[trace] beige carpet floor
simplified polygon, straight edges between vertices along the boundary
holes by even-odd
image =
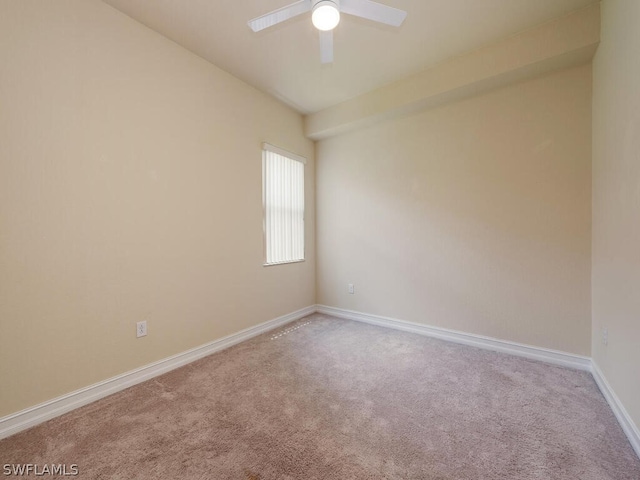
[[[442,480],[521,479],[640,480],[640,463],[590,374],[392,330],[316,314],[89,405],[0,442],[0,463],[77,464],[81,479],[409,479]]]

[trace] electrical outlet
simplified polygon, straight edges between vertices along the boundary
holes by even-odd
[[[355,294],[355,291],[354,284],[348,284],[348,293],[351,294]]]
[[[142,337],[147,335],[147,322],[145,321],[140,321],[142,322],[137,322],[136,327],[136,336],[137,338]]]
[[[607,328],[603,328],[602,331],[602,344],[606,346],[608,345],[608,330]]]

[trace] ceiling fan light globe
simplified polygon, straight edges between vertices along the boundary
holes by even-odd
[[[334,29],[340,22],[340,13],[335,3],[330,0],[318,2],[315,6],[312,15],[312,23],[319,31],[329,31]]]

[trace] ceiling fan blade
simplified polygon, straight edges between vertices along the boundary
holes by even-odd
[[[320,31],[320,40],[321,62],[322,64],[326,64],[333,63],[334,54],[333,53],[333,31]]]
[[[254,32],[258,32],[299,15],[310,11],[312,6],[311,0],[300,0],[292,4],[251,20],[247,23]]]
[[[341,0],[340,5],[341,12],[374,21],[393,26],[398,27],[402,24],[407,14],[405,11],[368,0]]]

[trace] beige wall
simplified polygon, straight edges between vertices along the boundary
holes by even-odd
[[[317,205],[317,297],[320,304],[380,315],[585,355],[590,355],[591,109],[591,65],[584,65],[426,112],[318,142],[316,147]],[[347,294],[347,283],[355,283],[356,295]]]
[[[304,138],[301,116],[106,5],[95,0],[0,0],[0,412],[1,416],[304,307],[315,302],[313,143]],[[307,157],[307,263],[264,268],[262,239],[261,142],[267,141]],[[135,321],[148,320],[149,337],[135,339]]]
[[[637,23],[640,18],[640,3],[636,0],[605,0],[603,4],[602,31],[602,42],[594,60],[593,133],[593,360],[599,367],[637,426],[640,427],[640,30]],[[608,346],[602,344],[602,328],[608,328]]]

